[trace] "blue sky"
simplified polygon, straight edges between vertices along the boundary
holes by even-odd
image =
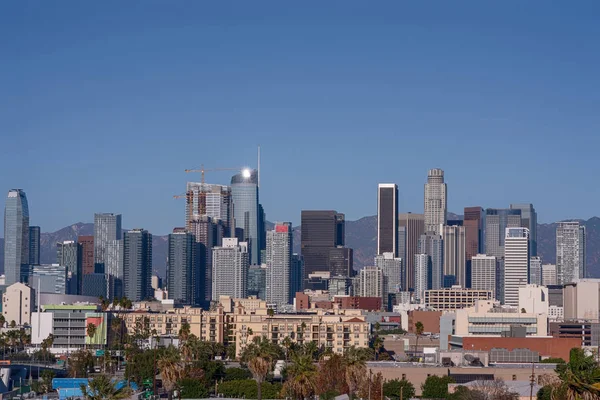
[[[301,209],[336,209],[353,219],[376,213],[376,183],[395,182],[400,186],[400,211],[421,212],[427,170],[438,166],[446,171],[450,211],[460,212],[464,206],[504,207],[513,202],[533,202],[542,222],[600,215],[599,163],[600,101],[600,4],[596,0],[565,3],[538,1],[374,2],[146,1],[24,1],[2,2],[0,12],[0,193],[16,186],[27,190],[32,222],[48,232],[78,221],[93,221],[93,212],[121,212],[125,227],[143,227],[161,235],[184,223],[184,204],[171,196],[185,191],[186,168],[255,165],[256,145],[262,145],[261,199],[269,219],[299,222]],[[207,173],[207,182],[227,183],[231,174],[225,172]]]

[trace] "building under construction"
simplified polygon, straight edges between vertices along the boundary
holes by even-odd
[[[213,221],[221,221],[226,231],[224,236],[229,236],[231,227],[233,226],[233,204],[230,187],[222,185],[201,183],[197,182],[188,182],[186,190],[186,228],[188,232],[192,232],[192,221],[208,215]]]

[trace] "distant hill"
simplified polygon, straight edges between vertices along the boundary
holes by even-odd
[[[367,265],[372,265],[376,250],[376,232],[377,216],[368,216],[354,221],[346,221],[346,245],[354,249],[354,266],[357,270]],[[41,263],[56,263],[56,243],[65,240],[75,240],[79,235],[93,235],[93,224],[80,222],[61,229],[55,232],[41,234]],[[600,277],[600,217],[594,217],[587,220],[579,220],[586,226],[587,240],[587,258],[588,276],[593,277]],[[545,263],[555,263],[555,239],[556,223],[538,224],[538,251]],[[167,235],[163,236],[153,236],[153,270],[164,278],[166,269],[167,250]],[[293,230],[294,252],[300,253],[301,226],[295,226]],[[463,219],[460,215],[449,213],[449,219]],[[0,254],[4,254],[4,240],[0,238]],[[0,259],[0,271],[4,270],[4,260],[3,255]],[[266,222],[267,229],[271,229],[274,225],[270,222]]]

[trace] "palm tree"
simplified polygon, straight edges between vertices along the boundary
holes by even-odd
[[[183,342],[187,341],[190,335],[191,328],[189,323],[188,322],[184,322],[181,327],[178,334],[179,338],[179,340]]]
[[[254,338],[252,343],[245,347],[241,355],[241,360],[247,364],[257,384],[257,388],[258,400],[262,400],[262,385],[268,373],[271,371],[273,362],[279,355],[280,350],[266,338],[260,336]]]
[[[346,378],[349,389],[350,395],[354,395],[362,385],[367,374],[366,365],[366,361],[369,359],[368,354],[364,349],[351,346],[344,355],[346,364]]]
[[[317,366],[313,362],[311,355],[304,354],[298,355],[294,353],[292,358],[293,364],[288,367],[288,378],[285,383],[283,389],[283,393],[290,394],[292,398],[299,399],[311,398],[316,393],[317,387],[316,383],[318,374]]]
[[[286,336],[283,341],[282,344],[285,350],[286,361],[290,360],[289,359],[289,352],[293,345],[293,343],[290,337],[288,336]]]
[[[97,328],[95,324],[91,323],[89,323],[86,328],[86,333],[90,340],[90,345],[92,341],[92,339],[95,335],[97,331]]]
[[[582,348],[573,348],[570,352],[570,359],[568,363],[560,364],[557,366],[556,371],[560,381],[555,384],[552,391],[552,398],[564,398],[568,400],[588,400],[600,398],[600,368],[592,356],[586,356]],[[557,394],[563,394],[567,396],[557,396]]]
[[[375,336],[375,338],[373,340],[372,346],[375,351],[375,359],[378,360],[378,356],[381,351],[381,350],[383,347],[383,342],[384,342],[382,338],[378,336]]]
[[[81,386],[81,390],[83,395],[86,400],[117,400],[129,398],[131,391],[127,386],[117,389],[108,376],[104,375],[100,375],[92,379],[90,379],[87,386],[83,384]]]
[[[177,383],[182,377],[184,369],[184,365],[181,361],[181,356],[179,351],[174,347],[170,345],[161,356],[158,361],[158,368],[163,381],[163,384],[168,393],[169,399],[171,399],[173,390],[176,388]]]
[[[312,359],[318,360],[318,354],[319,348],[317,342],[313,341],[311,341],[304,344],[304,352],[307,354],[312,355],[310,356],[314,358]]]
[[[0,327],[4,327],[5,323],[6,323],[6,319],[5,319],[4,315],[0,314]]]
[[[424,327],[422,322],[421,321],[417,321],[415,325],[416,339],[415,350],[415,354],[418,350],[418,344],[420,336],[422,335],[424,331]]]

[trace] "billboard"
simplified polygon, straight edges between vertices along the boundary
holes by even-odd
[[[90,344],[95,345],[107,345],[107,331],[108,327],[107,314],[103,313],[97,313],[86,313],[86,324],[85,341],[86,345]],[[92,332],[88,328],[92,323],[95,328],[92,336],[88,335]]]

